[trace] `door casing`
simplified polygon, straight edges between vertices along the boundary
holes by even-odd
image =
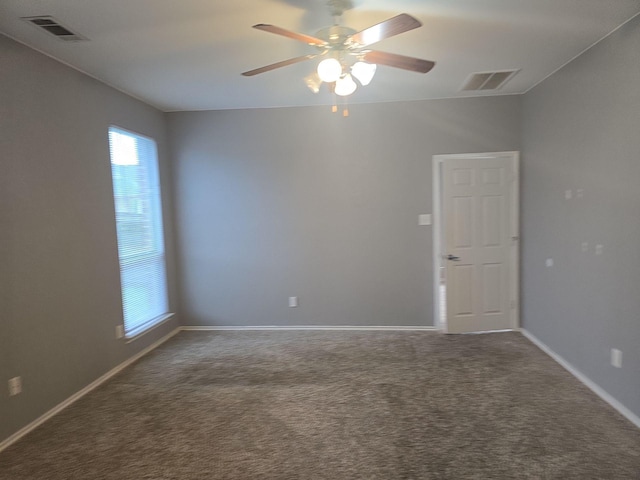
[[[513,240],[511,246],[509,276],[511,310],[510,318],[511,330],[520,330],[519,279],[519,247],[520,243],[519,228],[519,151],[500,152],[435,155],[432,162],[433,172],[433,257],[434,272],[433,283],[434,325],[440,330],[444,329],[440,316],[441,309],[440,286],[440,271],[444,264],[443,256],[445,248],[443,239],[442,184],[442,165],[448,159],[474,159],[493,158],[497,156],[511,158],[513,179],[510,183],[511,189],[512,208],[510,210],[510,233]]]

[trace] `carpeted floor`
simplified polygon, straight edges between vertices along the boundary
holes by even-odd
[[[452,336],[421,332],[288,332],[183,332],[0,454],[0,480],[122,480],[391,479],[640,479],[640,432],[518,333]]]

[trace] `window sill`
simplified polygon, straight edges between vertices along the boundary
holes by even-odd
[[[174,317],[175,313],[167,313],[158,317],[152,321],[130,332],[125,335],[125,339],[127,344],[131,343],[160,326],[168,322],[172,318]]]

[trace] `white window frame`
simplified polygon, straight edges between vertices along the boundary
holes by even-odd
[[[154,328],[171,317],[168,292],[160,175],[156,141],[152,138],[111,124],[108,130],[108,135],[116,227],[118,240],[118,254],[120,269],[124,338],[131,340]],[[128,145],[123,151],[113,144],[112,133],[135,139],[135,159],[129,155]],[[125,171],[122,167],[138,165],[144,163],[143,170],[131,171],[132,175],[127,183],[118,183]],[[128,223],[129,228],[138,226],[137,232],[127,234],[125,215],[138,215],[139,222]],[[120,163],[114,161],[114,150],[120,150]],[[135,184],[129,195],[123,194],[128,187]],[[141,180],[144,187],[132,179]],[[134,195],[139,198],[130,199]]]

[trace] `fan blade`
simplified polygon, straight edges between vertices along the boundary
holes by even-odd
[[[290,31],[273,25],[265,24],[258,24],[253,26],[253,28],[280,35],[309,44],[309,45],[322,47],[327,45],[327,42],[321,39],[311,36]]]
[[[421,73],[427,73],[434,67],[435,62],[407,56],[378,51],[370,51],[364,54],[364,60],[369,63],[386,65],[389,66]]]
[[[401,14],[356,33],[347,38],[345,44],[355,48],[367,46],[393,36],[412,30],[421,26],[421,22],[407,14]]]
[[[314,54],[311,54],[293,58],[275,63],[242,73],[243,76],[253,76],[259,74],[290,65],[311,59],[315,58],[318,55]]]

